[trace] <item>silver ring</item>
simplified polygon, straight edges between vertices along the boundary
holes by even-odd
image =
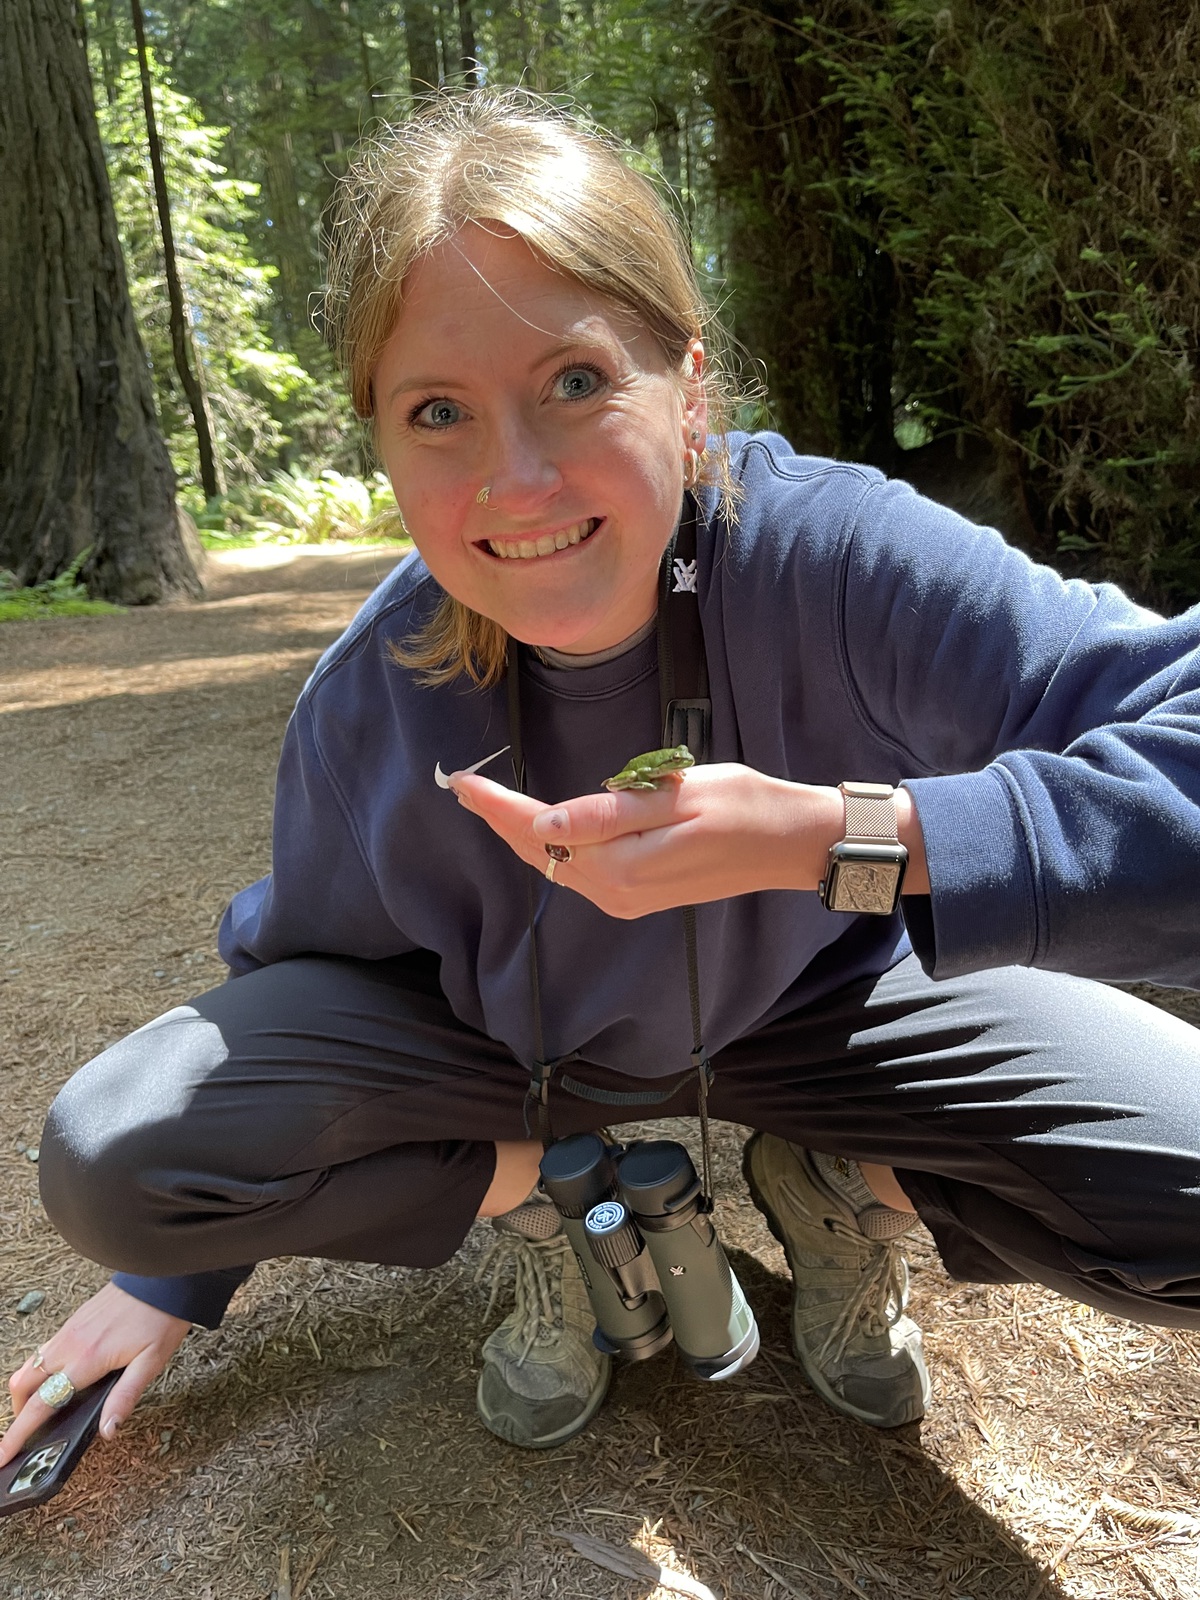
[[[64,1371],[59,1371],[46,1378],[37,1391],[37,1397],[50,1408],[58,1409],[66,1405],[75,1396],[76,1388]]]
[[[44,1369],[44,1354],[43,1349],[39,1348],[35,1358],[31,1364],[34,1369]]]

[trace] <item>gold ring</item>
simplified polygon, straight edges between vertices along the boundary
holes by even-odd
[[[571,847],[565,845],[546,843],[545,849],[549,859],[544,872],[545,877],[552,883],[556,882],[555,875],[555,870],[558,864],[571,862],[573,855]]]
[[[43,1351],[40,1347],[32,1364],[33,1369],[44,1369],[44,1355]]]
[[[476,497],[476,503],[482,505],[487,505],[490,494],[490,485],[486,485],[481,488]]]
[[[65,1406],[74,1396],[77,1390],[64,1371],[59,1371],[46,1378],[37,1391],[37,1397],[54,1410]]]

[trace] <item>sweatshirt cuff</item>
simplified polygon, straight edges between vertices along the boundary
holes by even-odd
[[[1029,847],[1003,773],[993,768],[963,775],[906,780],[903,786],[912,793],[924,839],[930,882],[929,913],[922,929],[919,913],[909,924],[914,948],[927,975],[938,980],[1005,966],[1031,964],[1037,947],[1037,909]]]
[[[111,1282],[136,1299],[168,1314],[211,1329],[219,1326],[234,1292],[254,1272],[252,1265],[188,1275],[154,1278],[119,1272],[112,1274]]]

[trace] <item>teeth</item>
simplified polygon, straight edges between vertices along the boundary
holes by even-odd
[[[544,535],[535,540],[506,541],[488,540],[488,546],[492,553],[503,559],[535,559],[580,543],[594,531],[594,523],[591,518],[555,535]]]

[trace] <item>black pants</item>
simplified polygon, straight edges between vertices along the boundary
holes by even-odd
[[[494,1174],[493,1141],[523,1138],[527,1074],[502,1046],[458,1022],[440,990],[435,959],[424,954],[381,963],[302,957],[231,981],[139,1030],[79,1070],[54,1102],[40,1150],[44,1205],[54,1224],[83,1255],[131,1273],[176,1277],[289,1253],[425,1267],[446,1260],[462,1242]],[[733,1044],[715,1057],[710,1113],[819,1149],[894,1167],[954,1277],[986,1282],[1034,1280],[1107,1311],[1157,1325],[1200,1328],[1200,1031],[1117,990],[1059,975],[1012,967],[935,985],[911,957],[887,975],[858,982]],[[696,1088],[690,1079],[661,1107],[621,1110],[553,1089],[549,1108],[557,1137],[643,1116],[693,1114]],[[615,1092],[655,1087],[575,1062],[575,1077]]]

